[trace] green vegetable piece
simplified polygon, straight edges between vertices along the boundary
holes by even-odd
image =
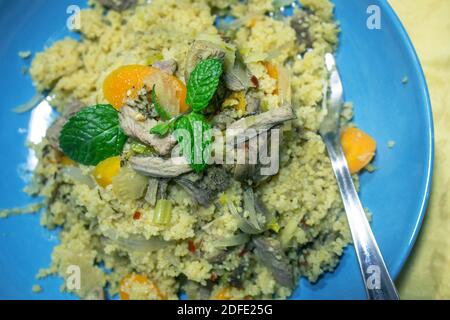
[[[100,162],[108,158],[120,155],[122,153],[127,137],[121,128],[117,111],[110,105],[95,105],[81,110],[66,123],[61,131],[60,140],[60,146],[65,155],[77,162],[84,165],[96,165]]]
[[[162,136],[166,136],[169,133],[170,129],[171,128],[169,123],[160,123],[162,124],[158,124],[150,130],[150,133],[153,134]]]
[[[155,108],[155,109],[162,120],[166,121],[172,118],[171,116],[164,108],[159,102],[156,92],[156,85],[154,85],[152,91],[152,102]]]
[[[199,112],[206,108],[217,90],[220,78],[223,72],[223,66],[221,61],[217,59],[207,59],[200,62],[193,71],[189,79],[187,87],[187,95],[186,102],[195,112]]]
[[[157,225],[165,226],[169,224],[171,220],[172,216],[172,203],[168,200],[162,199],[157,202],[153,216],[153,223]]]
[[[195,172],[199,173],[207,167],[211,154],[212,133],[211,126],[207,123],[205,117],[202,115],[194,112],[181,118],[176,122],[175,129],[176,127],[175,135],[181,147],[182,152],[184,156],[188,161]]]
[[[131,150],[136,154],[152,154],[154,150],[150,147],[141,143],[137,142],[133,142],[131,145]]]

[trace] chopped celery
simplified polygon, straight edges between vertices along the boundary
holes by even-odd
[[[153,223],[155,224],[164,226],[169,224],[171,220],[172,214],[172,203],[168,200],[162,199],[157,202],[154,213],[153,218]]]
[[[150,147],[138,142],[135,142],[131,143],[131,149],[135,154],[144,155],[148,155],[153,153],[153,149]]]

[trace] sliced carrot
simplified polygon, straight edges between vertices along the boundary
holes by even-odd
[[[185,84],[179,79],[156,68],[142,65],[129,65],[123,66],[115,70],[109,75],[105,79],[103,86],[104,95],[107,101],[112,104],[115,109],[120,110],[125,101],[129,97],[132,99],[136,98],[140,89],[146,85],[149,91],[156,85],[157,95],[162,106],[168,109],[169,113],[175,117],[178,113],[187,111],[186,99],[187,91]]]
[[[364,168],[371,162],[375,155],[376,151],[376,141],[370,136],[361,130],[356,128],[348,128],[343,131],[341,138],[341,142],[343,149],[350,171],[352,174],[356,173],[360,171]]]
[[[121,157],[115,157],[109,158],[99,163],[94,170],[93,174],[94,178],[98,184],[104,188],[111,184],[114,177],[119,173],[120,169]]]
[[[133,286],[140,286],[143,290],[142,292],[145,297],[147,293],[153,293],[161,300],[167,300],[167,296],[161,292],[158,286],[154,282],[149,280],[147,276],[131,273],[122,279],[121,283],[120,281],[119,293],[121,300],[130,300],[130,290],[132,290]]]
[[[264,63],[263,61],[264,67],[265,67],[267,72],[270,77],[278,82],[279,82],[280,76],[280,72],[279,68],[276,64],[266,61]],[[273,93],[274,95],[278,95],[279,93],[279,83],[278,83],[276,88]]]
[[[213,300],[229,300],[231,299],[230,295],[230,291],[229,288],[223,288],[218,291]]]
[[[188,110],[188,107],[186,103],[187,89],[184,83],[176,77],[166,73],[158,70],[157,72],[154,72],[146,78],[144,82],[147,88],[151,89],[155,86],[156,93],[160,103],[166,110],[171,116],[176,116]]]
[[[106,78],[103,85],[103,90],[106,100],[118,110],[120,110],[129,93],[131,98],[135,98],[144,84],[144,79],[157,70],[157,69],[148,66],[140,65],[126,65],[128,66],[123,66],[115,70],[110,74]]]
[[[276,80],[280,79],[279,78],[279,72],[278,67],[274,64],[268,61],[264,61],[266,62],[263,62],[264,66],[265,67],[267,72],[270,77]]]

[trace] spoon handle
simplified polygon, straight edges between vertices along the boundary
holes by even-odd
[[[388,271],[373,234],[352,179],[342,148],[341,144],[337,142],[334,135],[329,135],[324,138],[343,201],[359,264],[367,295],[370,300],[400,300],[397,291]]]

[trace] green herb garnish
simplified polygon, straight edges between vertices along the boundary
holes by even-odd
[[[154,105],[155,109],[162,120],[166,121],[167,120],[171,119],[171,116],[164,108],[160,103],[156,93],[156,85],[154,85],[152,91],[152,104]]]
[[[206,119],[200,112],[207,108],[210,102],[217,90],[221,76],[223,72],[223,63],[217,59],[207,59],[200,62],[191,74],[188,82],[186,103],[191,107],[193,111],[187,115],[182,115],[177,118],[173,118],[168,122],[162,123],[157,125],[151,129],[150,133],[164,136],[177,128],[176,137],[182,148],[182,152],[191,165],[194,171],[198,173],[202,171],[207,167],[211,152],[211,145],[212,139],[211,132],[211,128]],[[155,88],[153,88],[152,99],[155,104],[155,108],[163,120],[164,115],[158,108],[164,110],[159,104],[155,92]],[[184,139],[186,133],[189,139]]]
[[[195,172],[199,173],[207,167],[207,163],[210,158],[211,152],[211,144],[212,140],[211,131],[211,126],[206,121],[205,117],[198,113],[193,112],[188,115],[181,118],[176,122],[176,132],[175,130],[176,137],[181,146],[182,153],[186,158]],[[189,139],[185,139],[186,134],[188,135]]]
[[[117,111],[110,105],[95,105],[81,110],[66,123],[61,131],[60,140],[60,146],[65,155],[77,162],[84,165],[96,165],[100,162],[108,158],[119,155],[122,153],[127,137],[121,128]]]
[[[207,59],[200,62],[193,71],[190,76],[187,86],[187,94],[186,103],[196,112],[202,111],[204,109],[208,106],[218,87],[220,78],[223,72],[223,65],[221,61],[217,59]]]

